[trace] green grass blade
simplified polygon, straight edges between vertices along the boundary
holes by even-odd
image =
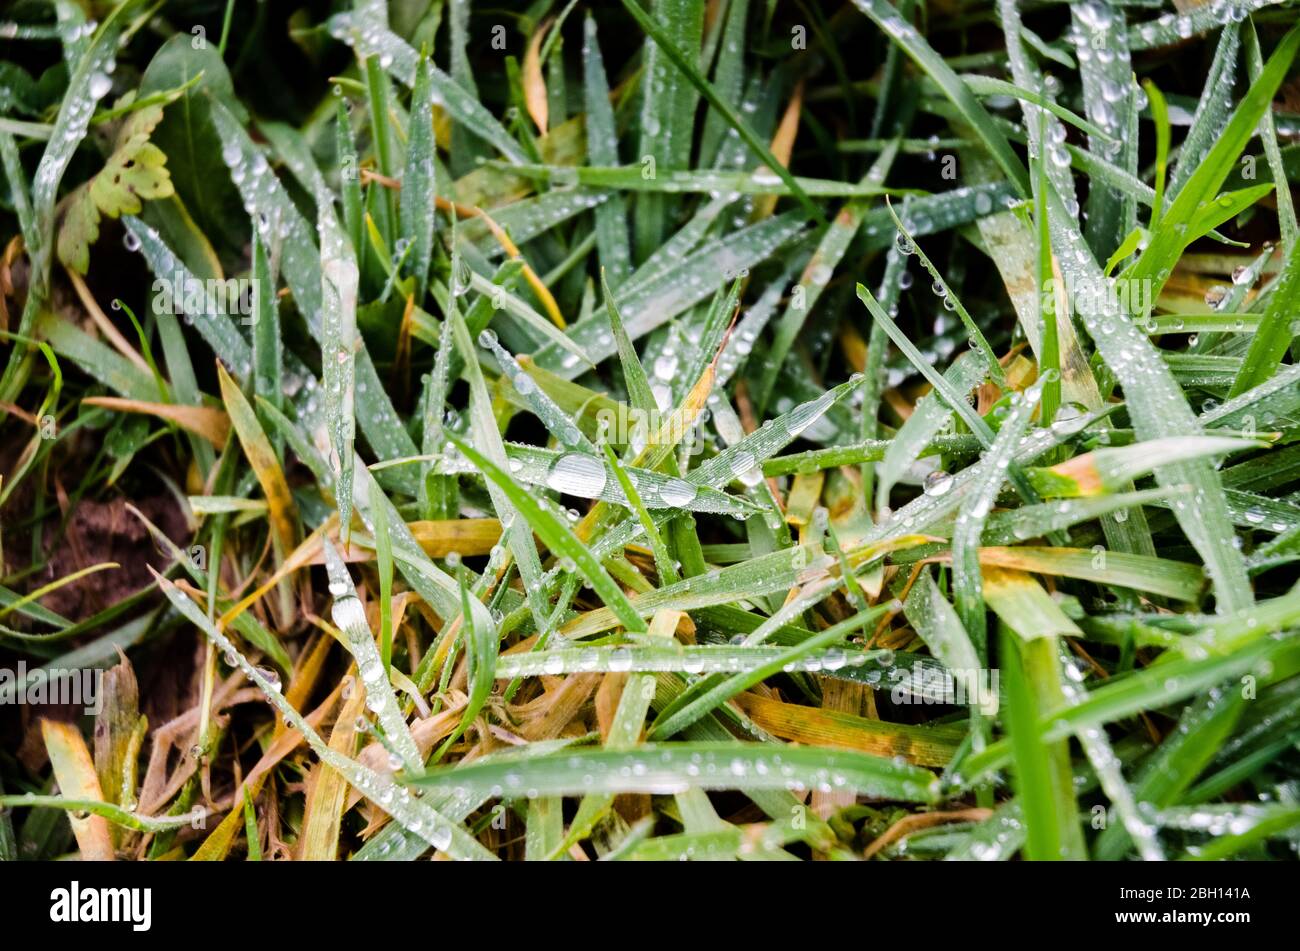
[[[678,46],[676,38],[661,26],[634,0],[622,0],[624,7],[674,67],[681,72],[700,94],[737,132],[753,152],[786,186],[794,196],[798,198],[809,218],[819,221],[824,216],[790,174],[783,163],[778,160],[736,109],[720,96],[691,60],[689,53]],[[702,12],[702,5],[692,0],[672,0],[695,8]]]
[[[628,630],[640,632],[645,630],[645,624],[622,590],[612,579],[601,564],[562,521],[514,482],[508,474],[467,444],[448,433],[448,438],[486,476],[497,484],[532,529],[558,556],[572,560],[575,568]]]
[[[866,15],[934,81],[984,143],[992,156],[1021,196],[1029,195],[1029,181],[1023,164],[989,114],[971,90],[915,28],[884,0],[853,0],[854,6]]]

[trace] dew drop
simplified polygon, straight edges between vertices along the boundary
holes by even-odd
[[[660,498],[668,508],[681,508],[693,501],[697,493],[696,486],[682,479],[670,478],[659,487],[658,493]]]
[[[927,474],[924,481],[924,490],[927,495],[937,497],[944,495],[951,489],[953,482],[953,477],[948,473],[942,470],[936,470]]]
[[[110,92],[112,86],[112,82],[109,76],[101,72],[97,72],[92,75],[89,82],[89,91],[91,96],[96,100],[101,99]]]
[[[595,457],[581,453],[570,453],[559,457],[552,465],[547,476],[547,483],[549,487],[559,492],[586,498],[597,498],[606,486],[607,476],[604,464]]]

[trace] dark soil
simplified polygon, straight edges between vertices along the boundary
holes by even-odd
[[[95,573],[56,590],[43,598],[42,603],[51,610],[75,621],[90,617],[150,584],[152,580],[148,567],[161,571],[171,559],[160,552],[142,522],[127,510],[128,501],[174,541],[181,545],[186,537],[185,518],[171,495],[159,494],[138,499],[114,498],[104,501],[83,500],[74,509],[40,578],[43,584],[92,565],[104,562],[117,562],[121,567]],[[52,534],[55,526],[47,526],[46,532]]]

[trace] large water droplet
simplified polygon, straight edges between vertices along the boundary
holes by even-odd
[[[791,412],[786,423],[787,431],[792,437],[800,434],[806,429],[828,409],[832,401],[832,397],[828,394],[817,399],[801,405]]]
[[[667,507],[676,508],[684,507],[694,500],[698,490],[694,485],[681,479],[671,478],[659,487],[659,497]]]
[[[1080,431],[1086,423],[1088,416],[1086,408],[1077,403],[1070,402],[1061,405],[1055,415],[1051,424],[1052,430],[1059,435],[1069,435]]]
[[[597,498],[605,487],[607,476],[604,464],[595,457],[580,453],[569,453],[558,458],[552,465],[547,477],[547,485],[558,492],[586,498]]]
[[[112,86],[112,82],[109,76],[101,72],[97,72],[92,75],[89,82],[89,91],[91,96],[97,100],[102,98],[110,92]]]
[[[935,497],[944,495],[952,488],[953,478],[949,473],[942,470],[936,470],[927,474],[924,481],[924,490],[926,494]]]

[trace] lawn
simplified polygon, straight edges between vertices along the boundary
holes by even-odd
[[[0,860],[822,860],[1295,859],[1300,831],[1300,240],[1290,178],[1300,179],[1300,17],[1291,1],[748,0],[256,2],[252,0],[16,0],[0,19]]]

